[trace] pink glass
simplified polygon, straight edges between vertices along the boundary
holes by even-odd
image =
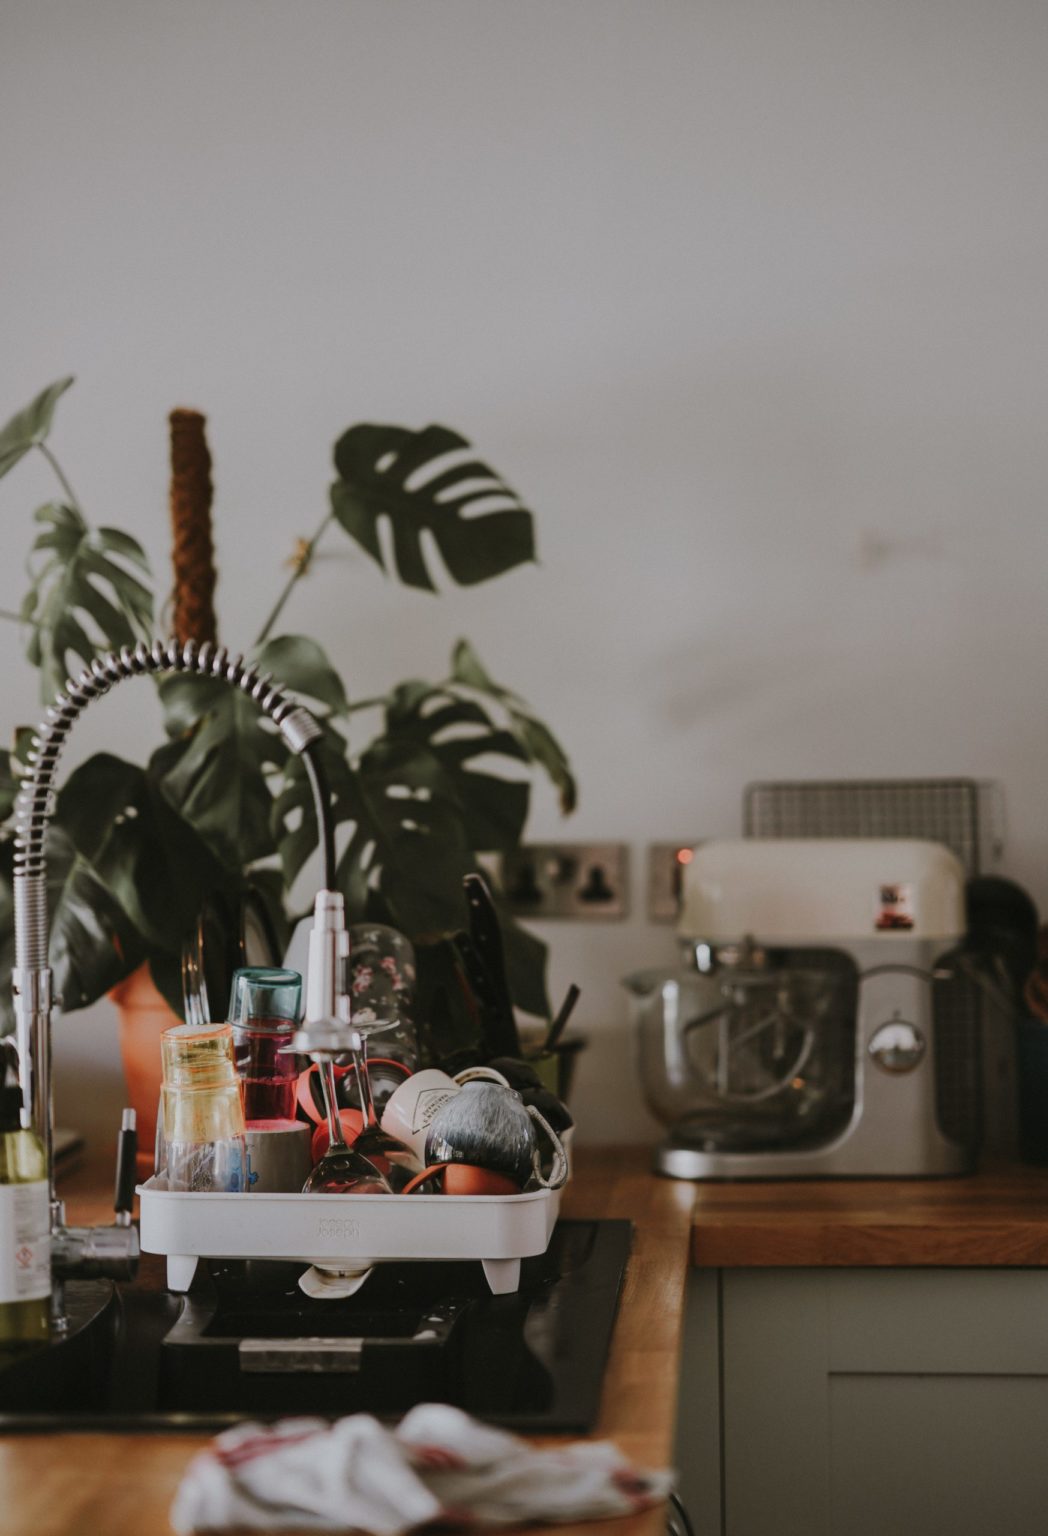
[[[295,1056],[286,1051],[296,1027],[301,1001],[301,980],[298,973],[270,968],[239,969],[234,976],[229,1012],[237,1072],[244,1086],[245,1118],[249,1122],[296,1118],[297,1065]]]

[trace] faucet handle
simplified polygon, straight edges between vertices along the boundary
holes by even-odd
[[[116,1217],[114,1225],[106,1227],[70,1227],[65,1224],[64,1204],[57,1201],[53,1209],[54,1223],[52,1231],[52,1270],[54,1279],[55,1313],[59,1330],[65,1330],[65,1308],[61,1282],[67,1279],[100,1278],[131,1280],[135,1278],[140,1252],[139,1235],[131,1220],[136,1176],[135,1160],[137,1144],[136,1115],[134,1109],[124,1109],[117,1147],[117,1165],[114,1202]]]
[[[132,1108],[125,1108],[122,1115],[121,1129],[118,1137],[114,1202],[117,1225],[126,1227],[131,1224],[136,1177],[137,1132],[136,1125],[136,1111]]]

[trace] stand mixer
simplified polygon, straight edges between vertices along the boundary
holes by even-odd
[[[672,1131],[656,1154],[656,1171],[683,1179],[858,1176],[935,1176],[963,1173],[974,1166],[979,1130],[979,992],[958,953],[965,937],[965,872],[959,860],[940,844],[906,839],[745,839],[703,843],[685,866],[678,930],[683,956],[679,971],[639,971],[626,979],[638,1026],[640,1078],[649,1107]]]

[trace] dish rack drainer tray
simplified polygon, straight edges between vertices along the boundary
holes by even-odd
[[[506,1196],[280,1194],[171,1192],[153,1177],[139,1187],[142,1251],[166,1256],[168,1289],[181,1292],[189,1289],[200,1258],[292,1260],[325,1268],[361,1270],[379,1262],[480,1260],[491,1292],[501,1295],[518,1290],[521,1259],[545,1253],[558,1216],[561,1190],[542,1189]]]

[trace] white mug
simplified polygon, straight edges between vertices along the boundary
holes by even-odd
[[[415,1073],[398,1085],[387,1101],[380,1118],[381,1128],[413,1151],[420,1163],[424,1165],[427,1135],[434,1116],[445,1103],[457,1093],[465,1082],[477,1080],[493,1081],[505,1086],[509,1086],[504,1076],[491,1068],[475,1067],[464,1070],[453,1078],[439,1069],[428,1068]]]

